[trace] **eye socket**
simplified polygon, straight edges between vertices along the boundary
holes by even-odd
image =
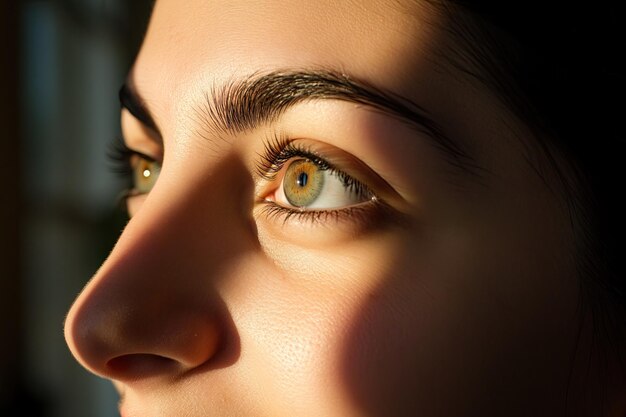
[[[132,174],[132,189],[131,191],[133,195],[146,194],[151,191],[157,180],[162,166],[156,161],[135,152],[130,158],[130,167]]]
[[[368,188],[343,172],[333,169],[319,161],[303,158],[295,158],[286,163],[285,172],[279,185],[270,200],[283,207],[302,210],[332,210],[345,208],[372,200],[374,196]]]

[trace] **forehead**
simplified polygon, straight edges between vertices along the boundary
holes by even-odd
[[[171,0],[159,0],[156,4],[144,44],[133,71],[133,79],[148,98],[150,89],[166,89],[172,94],[189,85],[209,85],[238,76],[280,68],[317,68],[332,69],[365,80],[373,80],[390,88],[403,88],[408,78],[414,78],[416,69],[427,54],[425,49],[433,43],[432,14],[417,2],[408,6],[395,1],[356,0],[322,1],[289,1],[277,0],[255,1],[215,1],[193,0],[182,2]]]

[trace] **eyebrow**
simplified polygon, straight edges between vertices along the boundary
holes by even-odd
[[[357,80],[345,74],[332,71],[319,70],[317,71],[280,71],[265,73],[256,73],[244,78],[235,79],[218,86],[214,86],[205,93],[203,102],[194,108],[203,128],[214,134],[244,132],[275,121],[290,107],[304,101],[317,100],[338,100],[363,105],[406,123],[426,136],[452,166],[466,172],[477,175],[480,168],[472,157],[461,143],[447,136],[436,122],[430,118],[425,109],[407,98],[395,93],[384,90],[369,83]],[[132,87],[132,83],[128,82],[120,89],[120,101],[122,106],[147,126],[159,132],[158,126],[141,98]]]
[[[132,82],[126,81],[119,90],[119,98],[121,107],[126,109],[137,119],[147,127],[152,129],[160,134],[160,131],[144,101],[134,88]]]

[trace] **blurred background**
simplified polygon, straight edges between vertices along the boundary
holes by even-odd
[[[116,197],[122,188],[121,179],[112,174],[106,156],[109,145],[119,133],[119,105],[117,93],[139,47],[151,8],[152,0],[1,0],[0,5],[0,144],[0,335],[0,416],[117,417],[117,397],[110,384],[89,374],[74,361],[65,345],[62,330],[65,314],[73,300],[109,252],[125,222],[125,216],[116,206]]]

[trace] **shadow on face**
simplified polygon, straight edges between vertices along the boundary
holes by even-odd
[[[421,18],[381,2],[323,4],[187,2],[159,1],[132,76],[138,100],[150,112],[161,138],[162,167],[156,185],[143,196],[115,249],[75,304],[67,319],[66,336],[74,355],[92,372],[113,380],[126,393],[122,407],[128,415],[339,415],[343,416],[558,415],[565,405],[571,359],[576,344],[578,287],[570,260],[571,238],[562,207],[528,165],[522,150],[490,96],[433,64],[437,38]],[[340,87],[374,85],[419,104],[449,134],[466,143],[486,171],[480,182],[456,171],[422,132],[371,103],[339,97],[309,97],[292,104],[293,93],[315,75],[316,85],[341,80]],[[229,120],[260,105],[249,92],[262,73],[297,68],[300,76],[272,101],[284,107],[242,129],[215,129],[216,114]],[[350,197],[356,207],[331,206],[316,210],[279,201],[281,187],[295,186],[306,195],[309,176],[293,175],[300,182],[285,185],[286,171],[294,160],[329,174],[316,187],[335,186],[327,201]],[[383,201],[405,222],[379,221],[364,228],[355,218],[366,219]],[[135,108],[135,119],[125,130],[126,144],[138,154],[148,138],[133,139],[132,123],[142,123]],[[335,75],[320,80],[320,67]]]

